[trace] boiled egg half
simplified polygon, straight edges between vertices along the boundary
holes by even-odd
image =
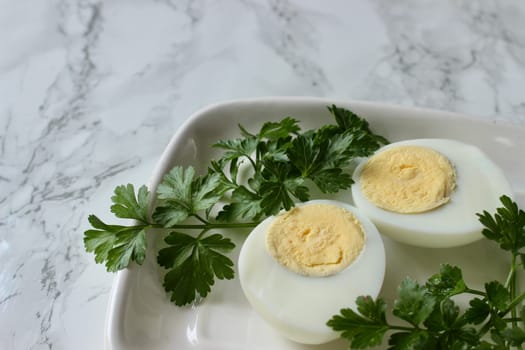
[[[374,224],[357,209],[348,204],[330,200],[315,200],[300,204],[289,211],[267,218],[252,231],[241,248],[238,264],[240,282],[243,292],[255,311],[277,331],[286,337],[294,341],[307,344],[318,344],[337,339],[339,335],[327,326],[326,322],[343,308],[350,307],[355,309],[355,301],[358,296],[364,295],[377,296],[382,286],[385,270],[385,253],[382,240]]]
[[[352,190],[354,204],[375,223],[380,232],[396,240],[413,245],[427,247],[451,247],[467,244],[482,238],[482,227],[476,215],[484,210],[492,212],[500,205],[499,198],[502,194],[511,195],[511,188],[501,169],[478,148],[472,145],[449,139],[413,139],[389,144],[364,161],[356,168]]]

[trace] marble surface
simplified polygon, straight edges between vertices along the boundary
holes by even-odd
[[[90,212],[106,218],[112,189],[120,183],[144,184],[170,137],[191,113],[206,105],[230,99],[274,95],[300,95],[369,100],[463,112],[498,123],[525,125],[525,2],[517,0],[501,1],[478,0],[450,1],[384,0],[321,1],[199,0],[127,0],[99,1],[91,0],[0,1],[0,349],[103,349],[105,309],[113,278],[84,251],[82,239]]]

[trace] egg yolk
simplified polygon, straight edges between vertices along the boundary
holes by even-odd
[[[326,204],[311,204],[293,208],[293,209],[276,217],[269,229],[266,236],[266,247],[271,256],[279,263],[295,273],[308,276],[327,276],[335,274],[341,271],[351,264],[359,255],[363,248],[365,240],[364,230],[361,224],[349,210]]]
[[[365,165],[360,176],[361,190],[368,200],[378,207],[390,211],[400,213],[420,213],[434,209],[448,202],[456,184],[456,175],[454,167],[446,157],[430,148],[418,146],[399,146],[389,148],[371,157]]]

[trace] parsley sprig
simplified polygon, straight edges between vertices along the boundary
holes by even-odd
[[[485,237],[499,244],[500,248],[510,253],[511,259],[508,276],[503,283],[495,280],[485,283],[483,290],[470,289],[465,281],[460,268],[446,264],[441,266],[440,272],[430,277],[423,285],[409,278],[403,280],[398,289],[398,296],[394,303],[392,312],[393,317],[404,322],[401,326],[387,321],[385,301],[380,298],[374,299],[367,296],[361,296],[356,300],[357,310],[343,309],[326,323],[333,329],[340,332],[342,337],[350,341],[350,349],[363,349],[382,345],[385,333],[390,332],[388,343],[390,349],[475,349],[479,350],[521,348],[525,342],[525,307],[521,305],[525,297],[525,292],[517,293],[516,274],[518,269],[523,269],[525,262],[525,213],[507,195],[500,198],[502,206],[492,215],[486,211],[477,215],[484,228],[482,232]],[[472,295],[468,307],[462,311],[452,298],[461,294]]]
[[[230,279],[234,277],[233,263],[227,255],[235,246],[231,240],[218,233],[217,229],[243,229],[255,227],[263,218],[294,206],[294,202],[310,200],[310,186],[315,185],[324,193],[333,193],[351,187],[352,181],[350,173],[354,157],[368,156],[388,141],[371,131],[367,122],[349,110],[332,106],[327,108],[336,122],[315,130],[301,131],[297,120],[287,117],[278,122],[265,122],[255,135],[239,125],[241,138],[218,141],[212,146],[223,150],[222,156],[210,162],[208,172],[203,175],[197,175],[193,167],[176,166],[166,174],[153,194],[143,185],[136,192],[132,184],[117,186],[112,201],[111,212],[118,218],[135,220],[128,225],[114,225],[105,223],[95,215],[88,216],[92,229],[85,231],[84,240],[86,251],[93,252],[97,263],[104,263],[108,271],[116,271],[126,268],[133,262],[140,265],[144,262],[147,250],[146,235],[152,228],[164,235],[165,246],[158,251],[157,262],[167,270],[164,279],[164,288],[171,296],[171,301],[180,306],[194,302],[199,297],[206,297],[217,279]],[[150,202],[155,204],[150,215]]]

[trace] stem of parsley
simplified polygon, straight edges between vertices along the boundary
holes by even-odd
[[[505,286],[509,291],[511,300],[515,300],[516,298],[516,259],[517,257],[515,253],[513,253],[512,256],[510,268],[509,273],[505,282]],[[510,307],[509,305],[510,310],[511,314],[511,318],[516,318],[517,316],[517,312],[515,306]],[[518,322],[512,322],[513,325],[516,326]]]
[[[518,323],[521,319],[517,317],[517,312],[516,308],[525,298],[525,292],[516,297],[517,290],[516,285],[517,284],[516,277],[516,264],[518,255],[513,252],[511,256],[511,261],[508,274],[505,280],[504,286],[509,293],[509,297],[510,301],[506,309],[496,314],[501,317],[503,321],[511,323],[515,327],[517,327]],[[493,326],[492,322],[487,322],[482,327],[479,332],[480,337],[484,336]],[[502,318],[509,313],[510,311],[511,317],[509,318]],[[486,296],[486,292],[482,294]]]
[[[482,291],[477,290],[469,288],[466,288],[465,291],[465,293],[467,293],[484,297],[486,297],[486,293]]]
[[[516,313],[516,309],[515,309],[524,299],[525,301],[525,292],[521,294],[513,299],[506,310],[502,313],[504,314],[508,313],[510,311]],[[518,318],[513,316],[512,318]]]
[[[176,229],[186,229],[205,230],[207,231],[213,229],[223,229],[230,228],[234,229],[245,228],[253,228],[257,226],[260,222],[236,223],[212,223],[206,222],[202,224],[178,224],[168,227],[163,226],[165,225],[157,224],[153,224],[149,227],[156,228],[162,228],[171,230]]]

